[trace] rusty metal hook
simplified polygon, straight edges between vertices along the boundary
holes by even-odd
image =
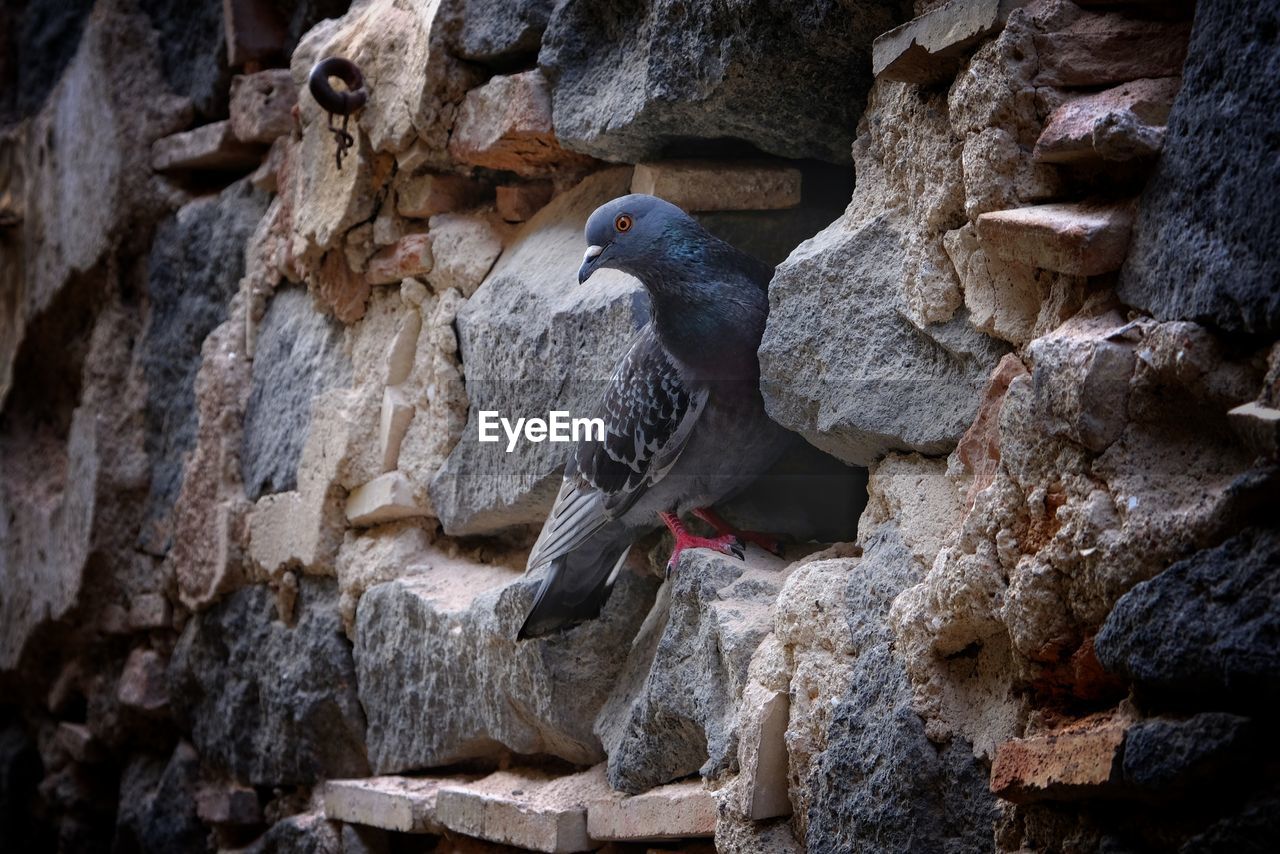
[[[316,63],[309,75],[308,87],[313,97],[320,106],[328,112],[328,126],[337,141],[336,164],[340,171],[343,157],[356,140],[348,130],[349,117],[366,104],[368,97],[361,71],[353,62],[341,57],[328,57]],[[346,83],[347,91],[341,92],[334,89],[329,81],[329,77],[335,77]],[[342,127],[335,126],[335,115],[343,116]]]

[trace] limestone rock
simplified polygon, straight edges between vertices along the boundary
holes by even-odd
[[[538,584],[503,565],[485,565],[433,549],[419,558],[406,577],[369,588],[360,600],[356,618],[355,652],[361,700],[368,715],[371,763],[376,773],[390,773],[512,753],[553,755],[582,765],[600,761],[605,755],[590,727],[623,663],[630,642],[652,596],[652,583],[623,572],[601,618],[545,640],[517,643],[514,639]]]
[[[1033,155],[1036,161],[1066,163],[1096,160],[1126,160],[1158,153],[1163,143],[1165,122],[1181,84],[1180,77],[1138,80],[1094,94],[1073,98],[1054,111],[1036,143]]]
[[[418,174],[398,175],[395,184],[397,212],[406,217],[424,219],[443,213],[470,206],[483,195],[483,185],[466,176],[431,172],[425,172]]]
[[[556,133],[565,146],[606,160],[634,162],[662,155],[665,148],[684,140],[739,139],[769,153],[794,158],[810,157],[847,163],[851,135],[869,83],[870,40],[897,24],[898,4],[869,1],[844,4],[809,2],[791,4],[770,15],[745,14],[745,7],[735,3],[689,18],[683,5],[669,0],[622,10],[602,0],[575,0],[555,8],[545,33],[539,62],[552,84]]]
[[[1154,578],[1135,587],[1119,600],[1094,642],[1102,664],[1133,681],[1142,694],[1197,703],[1197,698],[1213,697],[1216,708],[1265,708],[1275,701],[1280,680],[1280,657],[1272,640],[1280,623],[1280,538],[1272,531],[1252,529],[1231,538],[1220,546],[1200,552],[1176,564]],[[1203,590],[1214,590],[1213,597],[1205,597]]]
[[[442,786],[467,783],[472,779],[466,776],[438,777],[404,777],[387,776],[348,780],[332,780],[325,783],[323,794],[325,814],[329,820],[371,826],[402,833],[439,833],[442,829],[436,818],[437,793]]]
[[[407,277],[421,277],[433,269],[434,261],[433,243],[435,235],[430,233],[413,233],[404,236],[393,245],[382,249],[369,260],[366,276],[371,284],[389,284],[398,282]]]
[[[263,494],[294,489],[298,481],[298,462],[312,417],[313,400],[324,390],[346,386],[350,376],[350,361],[342,351],[341,337],[335,324],[316,311],[309,296],[300,288],[283,288],[275,294],[259,329],[254,357],[251,389],[246,412],[241,468],[247,494],[254,499]]]
[[[782,425],[801,433],[816,446],[845,461],[863,465],[894,448],[932,454],[948,451],[974,417],[982,383],[1000,355],[999,345],[972,330],[962,313],[944,325],[921,329],[905,318],[900,284],[903,273],[900,232],[892,217],[879,217],[853,228],[839,221],[797,249],[779,268],[770,287],[771,310],[761,349],[762,389],[769,414]],[[826,365],[825,371],[811,370],[814,362]],[[915,417],[926,410],[928,419]]]
[[[639,324],[648,318],[639,283],[618,271],[602,270],[584,288],[574,287],[574,275],[582,256],[582,232],[586,219],[599,204],[627,192],[631,169],[613,169],[593,175],[557,198],[521,228],[484,282],[458,313],[456,325],[470,408],[465,429],[430,488],[433,508],[450,536],[490,533],[513,525],[541,523],[558,487],[564,445],[523,443],[508,455],[504,443],[478,443],[478,411],[497,410],[508,418],[559,409],[582,414],[596,398]]]
[[[1038,86],[1095,86],[1119,83],[1144,78],[1178,76],[1187,52],[1188,24],[1142,19],[1118,13],[1084,12],[1059,30],[1035,36],[1035,48],[1040,68],[1034,80]]]
[[[714,836],[718,799],[698,779],[661,786],[638,795],[626,796],[615,794],[591,801],[588,806],[588,833],[592,839],[625,841],[676,839]]]
[[[337,555],[336,572],[341,592],[339,607],[345,630],[353,638],[357,602],[367,588],[406,575],[413,566],[422,562],[430,549],[431,538],[425,530],[412,520],[379,526],[375,529],[363,532],[348,531]]]
[[[414,503],[412,485],[401,472],[393,471],[379,476],[373,480],[351,491],[346,504],[346,515],[351,524],[359,528],[424,515],[425,511]]]
[[[953,76],[967,52],[989,35],[1001,28],[1012,10],[1025,4],[1026,0],[982,0],[975,2],[951,0],[877,37],[873,43],[872,71],[878,78],[917,84],[927,84]]]
[[[801,174],[798,169],[771,162],[678,160],[674,161],[657,161],[638,164],[633,175],[631,192],[658,196],[689,212],[702,211],[775,209],[795,207],[801,203]]]
[[[442,826],[457,832],[495,842],[543,852],[575,852],[592,850],[595,846],[587,831],[587,803],[609,791],[598,768],[558,778],[531,770],[499,771],[479,780],[442,786],[437,795],[437,816]]]
[[[456,125],[449,141],[449,154],[454,160],[467,165],[514,172],[525,177],[549,173],[560,167],[579,168],[589,165],[590,159],[561,148],[553,130],[551,95],[542,72],[535,69],[508,76],[496,76],[480,87],[469,92],[459,109]]]
[[[496,209],[499,216],[505,221],[511,223],[520,223],[528,220],[550,201],[554,189],[550,181],[536,181],[527,183],[500,186],[496,188]]]
[[[503,250],[503,237],[486,217],[466,214],[443,213],[431,216],[430,227],[435,263],[426,273],[425,279],[437,293],[451,289],[457,290],[463,297],[470,297],[480,285]]]
[[[231,80],[230,101],[230,121],[233,134],[240,141],[254,143],[271,143],[277,138],[291,133],[294,127],[292,113],[298,99],[298,92],[288,69],[271,69],[250,74],[237,75]]]
[[[607,750],[610,786],[632,795],[699,771],[704,778],[717,778],[734,770],[737,757],[737,702],[746,683],[747,666],[758,645],[771,629],[772,605],[785,578],[783,562],[753,550],[750,564],[703,549],[685,552],[633,643],[624,672],[596,721],[596,731]]]
[[[236,137],[229,120],[223,120],[157,140],[152,149],[152,167],[158,171],[199,170],[244,172],[257,165],[265,153],[264,147],[242,141]]]
[[[1071,275],[1094,276],[1118,270],[1126,258],[1133,221],[1133,206],[1123,202],[1118,204],[1050,204],[981,214],[976,221],[977,236],[984,248],[1004,259]]]
[[[1280,95],[1257,76],[1256,69],[1276,60],[1277,45],[1260,37],[1260,28],[1280,24],[1276,9],[1260,10],[1257,20],[1243,20],[1229,2],[1199,4],[1181,91],[1170,114],[1163,153],[1140,204],[1129,260],[1121,273],[1119,295],[1125,301],[1162,319],[1194,319],[1233,332],[1275,335],[1280,326],[1280,260],[1272,249],[1272,237],[1280,228],[1268,188],[1280,182],[1280,166],[1265,154],[1265,142]],[[1232,138],[1232,145],[1214,145],[1214,138]]]
[[[369,768],[365,752],[365,721],[357,696],[350,646],[342,636],[336,608],[336,585],[331,579],[301,578],[297,624],[290,628],[275,620],[274,596],[262,585],[240,589],[212,608],[192,618],[175,649],[170,669],[171,695],[177,717],[190,732],[201,756],[245,783],[267,786],[310,783],[322,778],[367,775]]]

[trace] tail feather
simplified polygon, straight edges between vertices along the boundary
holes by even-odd
[[[599,538],[593,538],[577,549],[556,558],[548,565],[533,604],[517,636],[519,640],[544,636],[578,623],[598,616],[610,593],[630,549],[629,541],[597,543]]]

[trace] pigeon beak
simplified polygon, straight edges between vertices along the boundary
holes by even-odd
[[[594,266],[599,256],[604,252],[604,247],[599,245],[591,245],[586,250],[584,254],[583,261],[578,273],[578,278],[579,284],[584,283],[594,271]]]

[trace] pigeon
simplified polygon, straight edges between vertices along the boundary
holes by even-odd
[[[651,195],[631,194],[601,205],[588,219],[584,233],[588,244],[577,278],[581,287],[598,268],[613,268],[637,277],[650,296],[651,316],[617,366],[595,409],[606,434],[578,441],[566,461],[562,486],[528,561],[527,572],[547,568],[518,639],[541,637],[598,616],[635,540],[665,524],[675,537],[675,545],[666,569],[671,574],[685,549],[708,548],[742,559],[746,540],[776,551],[776,542],[762,533],[734,531],[711,507],[747,487],[783,453],[794,436],[767,417],[759,388],[758,349],[766,322],[771,268],[710,234],[679,207]],[[717,537],[692,536],[679,517],[690,512],[712,525]]]

